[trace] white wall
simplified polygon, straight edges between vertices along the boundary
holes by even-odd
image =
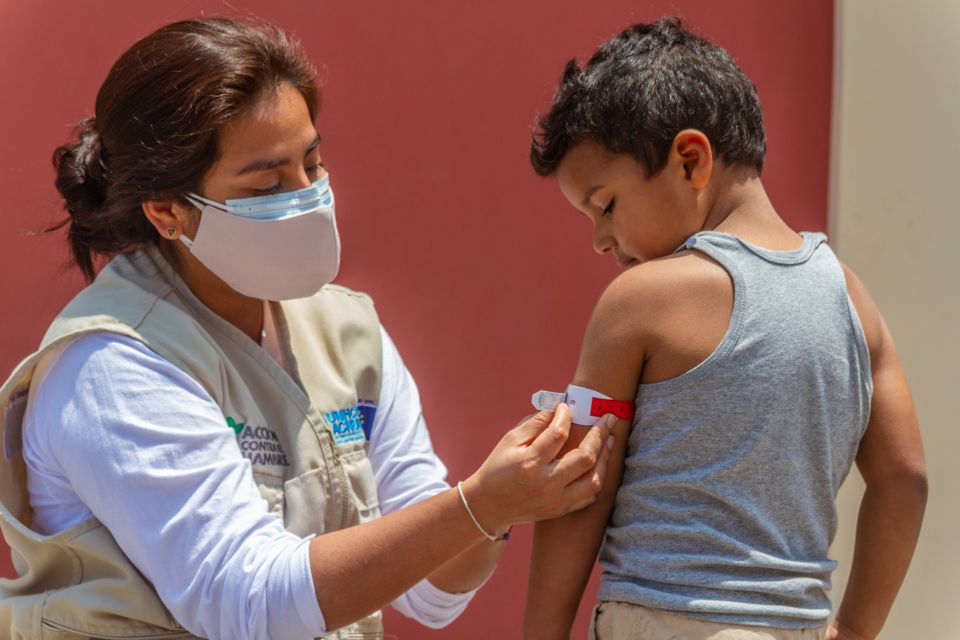
[[[931,495],[916,557],[881,638],[885,640],[915,639],[950,640],[960,638],[960,427],[956,411],[960,388],[960,270],[957,247],[960,243],[960,0],[837,0],[835,109],[831,209],[832,240],[839,253],[867,285],[883,313],[897,343],[918,408],[928,462]],[[862,483],[854,472],[840,495],[841,528],[832,555],[842,563],[835,580],[834,599],[839,603],[852,551],[854,527]]]

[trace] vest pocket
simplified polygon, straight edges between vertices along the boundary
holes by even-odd
[[[351,495],[349,496],[357,507],[359,514],[359,523],[370,521],[380,516],[378,495],[373,473],[372,466],[364,448],[360,447],[341,454],[341,463],[348,479],[348,489]],[[347,526],[358,523],[348,523]]]
[[[286,481],[283,485],[284,517],[285,527],[294,534],[302,537],[313,534],[319,535],[340,528],[341,513],[344,507],[344,497],[338,485],[332,482],[327,467],[320,467]]]
[[[259,473],[254,470],[253,477],[261,495],[267,503],[268,507],[268,511],[283,520],[284,516],[284,478],[268,474]]]
[[[359,445],[355,448],[341,453],[337,464],[319,467],[289,480],[283,484],[284,516],[285,528],[297,535],[304,536],[338,530],[371,520],[379,516],[379,503],[371,465],[363,447]]]

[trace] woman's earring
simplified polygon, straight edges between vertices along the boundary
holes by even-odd
[[[171,239],[175,238],[176,234],[177,234],[177,230],[175,227],[171,226],[166,228],[166,233]]]

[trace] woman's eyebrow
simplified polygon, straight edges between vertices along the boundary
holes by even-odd
[[[247,165],[238,171],[236,175],[240,176],[259,171],[274,169],[286,165],[290,162],[288,158],[283,158],[279,159],[265,159],[257,160]],[[305,152],[305,156],[317,148],[321,142],[321,138],[318,133]]]
[[[267,159],[255,161],[247,165],[239,171],[235,175],[240,176],[259,171],[268,170],[289,164],[289,159],[283,158],[285,159]]]

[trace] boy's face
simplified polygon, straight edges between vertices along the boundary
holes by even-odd
[[[698,205],[697,190],[692,188],[682,165],[672,154],[667,166],[648,180],[642,165],[629,155],[612,153],[599,143],[587,139],[573,147],[560,162],[556,174],[561,191],[570,203],[593,222],[594,230],[593,245],[597,253],[611,253],[620,266],[626,268],[645,261],[669,255],[691,235],[700,230],[703,222]]]

